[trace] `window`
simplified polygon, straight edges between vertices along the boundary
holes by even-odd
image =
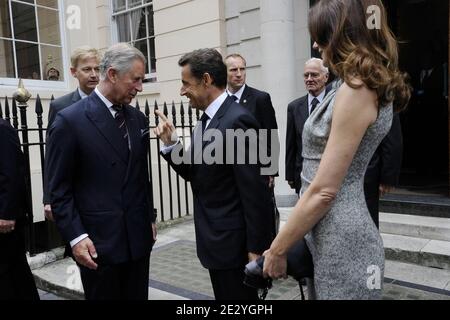
[[[155,46],[154,26],[153,15],[153,1],[149,0],[113,0],[113,18],[115,22],[117,38],[118,42],[127,42],[140,50],[147,59],[146,71],[147,75],[147,81],[154,82],[156,81],[156,69]]]
[[[64,81],[62,46],[60,26],[60,14],[58,0],[2,0],[0,3],[0,78],[17,78],[54,81]]]

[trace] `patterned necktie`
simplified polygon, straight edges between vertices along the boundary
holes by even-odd
[[[319,104],[319,100],[316,98],[314,98],[311,103],[311,109],[310,114],[312,114],[318,104]]]
[[[128,132],[125,119],[124,113],[124,109],[122,105],[113,105],[112,108],[116,111],[115,115],[115,119],[120,130],[121,130],[122,136],[127,142],[127,146],[128,144]]]

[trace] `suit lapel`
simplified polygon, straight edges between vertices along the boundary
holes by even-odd
[[[90,119],[113,149],[125,163],[128,163],[127,155],[129,154],[127,148],[128,148],[127,144],[123,142],[123,138],[119,129],[115,121],[106,106],[96,94],[92,93],[87,99],[89,99],[87,105],[86,116]]]
[[[300,106],[299,110],[301,117],[304,123],[306,120],[309,116],[308,100],[308,96],[306,96],[304,100]]]
[[[81,97],[77,88],[73,93],[72,98],[72,104],[82,99],[81,98]]]
[[[252,96],[251,92],[251,88],[247,85],[246,84],[242,95],[240,101],[239,99],[239,104],[240,104],[245,107],[247,107],[248,103]]]
[[[219,127],[221,118],[226,112],[231,104],[234,102],[232,98],[228,96],[218,110],[214,116],[211,120],[206,130],[212,129],[216,129]],[[196,144],[194,140],[194,157],[195,160],[199,156],[199,152],[202,152],[206,145],[212,142],[207,140],[208,141],[202,141],[202,148],[195,148],[196,146],[200,145],[198,141]]]

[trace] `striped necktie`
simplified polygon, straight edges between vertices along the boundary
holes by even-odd
[[[121,105],[113,105],[112,107],[115,112],[116,110],[115,119],[120,130],[121,130],[122,136],[127,142],[127,146],[128,144],[128,132],[125,119],[124,110],[123,106]]]

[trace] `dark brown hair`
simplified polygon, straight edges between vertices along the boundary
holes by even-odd
[[[332,71],[352,88],[357,88],[361,86],[355,84],[352,80],[356,78],[360,80],[370,89],[375,90],[378,98],[379,105],[384,106],[393,101],[395,111],[399,111],[405,108],[409,100],[411,88],[406,82],[406,74],[399,71],[398,66],[398,47],[394,36],[388,26],[385,8],[380,0],[321,0],[310,9],[308,25],[312,39],[322,48],[325,60]],[[380,25],[371,28],[366,21],[370,17],[367,10],[371,5],[380,10],[374,12],[379,15]]]
[[[180,67],[187,65],[189,65],[192,74],[196,79],[201,80],[206,72],[211,76],[214,85],[219,88],[225,88],[227,83],[227,70],[226,66],[223,61],[222,55],[215,49],[204,48],[206,49],[198,49],[184,55],[179,59],[178,63]]]

